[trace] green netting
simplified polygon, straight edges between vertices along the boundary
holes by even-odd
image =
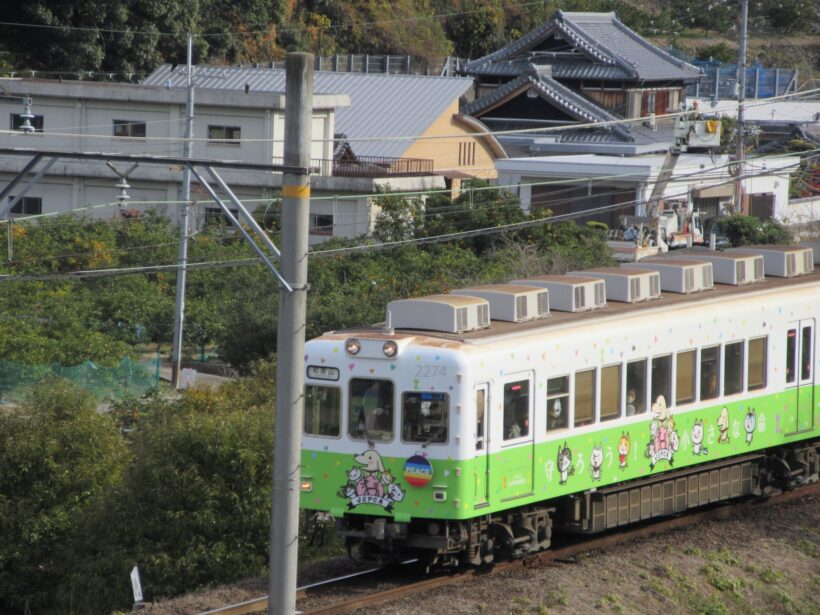
[[[66,379],[78,386],[91,392],[99,399],[117,400],[129,396],[141,395],[159,383],[159,358],[143,359],[138,362],[127,358],[114,367],[98,365],[90,361],[75,366],[49,365],[25,365],[0,360],[0,402],[19,402],[25,400],[35,386],[46,378],[59,377]]]

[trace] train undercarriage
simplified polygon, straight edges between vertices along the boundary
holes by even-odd
[[[807,442],[722,460],[623,483],[461,521],[417,519],[408,523],[394,522],[390,518],[349,515],[336,520],[337,533],[345,539],[350,554],[358,558],[383,563],[417,558],[431,566],[455,566],[488,564],[497,558],[506,559],[515,558],[549,548],[553,531],[590,534],[658,517],[684,513],[690,509],[739,498],[772,495],[817,481],[820,477],[820,442]]]

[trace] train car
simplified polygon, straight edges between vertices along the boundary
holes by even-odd
[[[390,303],[388,326],[326,333],[306,344],[305,418],[301,465],[301,507],[334,516],[337,530],[361,557],[384,560],[413,557],[446,564],[480,564],[500,555],[512,557],[549,547],[553,531],[594,532],[735,497],[766,493],[819,479],[820,406],[816,382],[820,276],[810,265],[792,277],[757,276],[752,283],[738,283],[740,264],[729,277],[714,276],[708,258],[697,254],[636,264],[643,274],[679,266],[684,274],[699,262],[709,283],[676,291],[674,276],[661,277],[662,293],[646,301],[613,301],[598,284],[613,284],[598,271],[551,276]],[[640,293],[634,276],[623,276],[623,284]]]

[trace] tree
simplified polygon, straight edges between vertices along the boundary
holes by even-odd
[[[94,499],[117,481],[127,459],[127,453],[115,427],[109,417],[97,413],[95,404],[90,395],[63,381],[55,380],[44,383],[34,391],[32,399],[17,410],[0,412],[0,564],[0,611],[5,613],[40,612],[53,603],[55,589],[65,571],[58,566],[55,558],[81,514]]]
[[[789,244],[793,242],[793,238],[789,229],[776,220],[772,219],[765,220],[752,216],[741,214],[736,214],[719,220],[720,227],[726,234],[733,247],[758,244]]]

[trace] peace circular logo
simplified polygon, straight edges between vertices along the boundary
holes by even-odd
[[[419,455],[414,455],[405,461],[404,472],[404,478],[411,486],[420,487],[427,485],[432,479],[433,475],[433,469],[432,465],[428,459]]]

